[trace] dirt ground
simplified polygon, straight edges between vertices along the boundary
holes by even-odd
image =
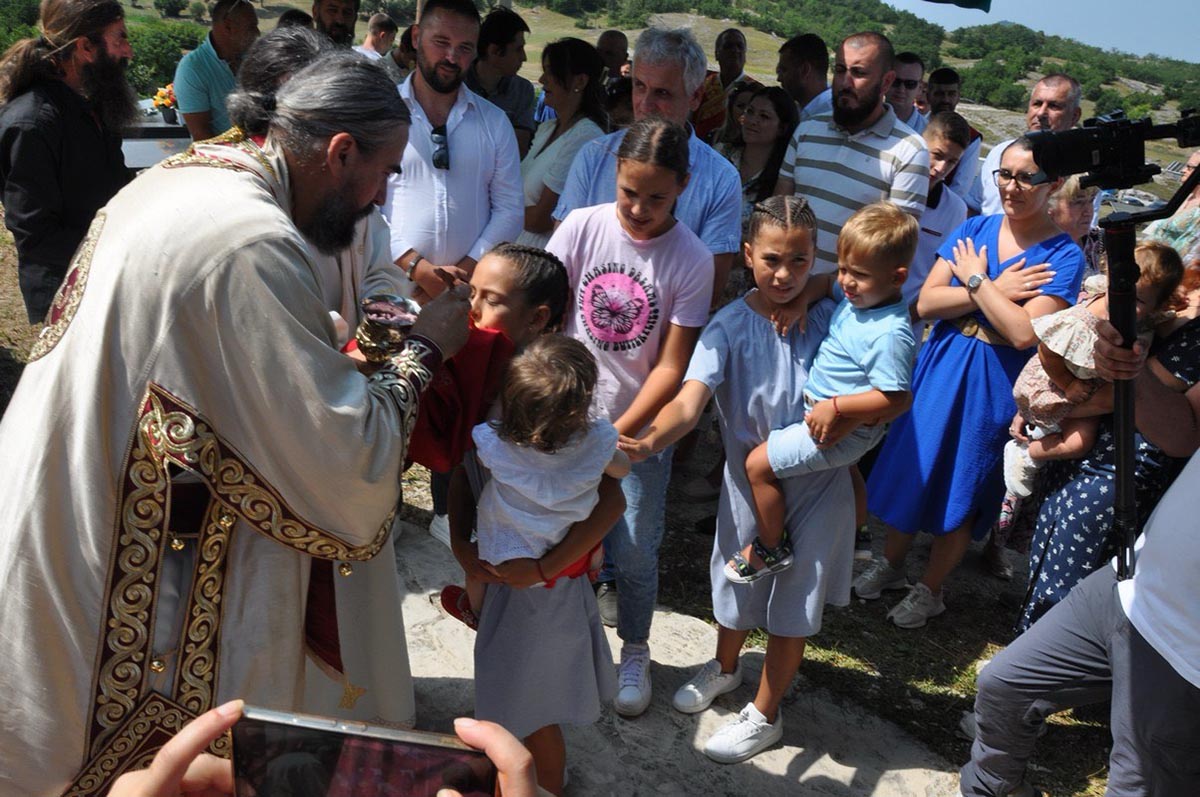
[[[976,668],[1012,639],[1012,626],[1025,592],[1024,561],[1013,558],[1017,578],[1003,583],[981,572],[976,548],[947,583],[947,612],[920,631],[903,631],[886,622],[885,613],[901,596],[898,592],[872,602],[854,600],[849,607],[827,609],[823,631],[810,641],[806,660],[794,690],[819,689],[897,724],[949,762],[963,762],[969,755],[969,743],[956,737],[955,730],[962,712],[972,709]],[[711,434],[698,445],[691,461],[676,466],[669,496],[665,535],[660,558],[660,603],[668,609],[712,622],[708,566],[713,537],[696,531],[715,510],[715,502],[695,502],[682,497],[678,489],[695,475],[708,471],[719,452]],[[1036,782],[1056,795],[1096,797],[1101,794],[1109,741],[1104,709],[1081,715],[1057,714],[1033,764]],[[0,414],[6,407],[39,327],[28,325],[16,281],[16,259],[10,235],[0,232]],[[427,474],[418,466],[405,474],[406,517],[422,527],[429,522]],[[909,566],[910,580],[922,572],[929,547],[927,539],[917,544]],[[875,551],[882,550],[883,528],[873,520]],[[765,643],[765,637],[752,636],[751,643]]]

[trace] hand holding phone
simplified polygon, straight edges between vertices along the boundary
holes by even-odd
[[[449,788],[466,797],[492,797],[496,789],[496,767],[487,756],[451,736],[383,727],[336,719],[247,707],[241,720],[233,729],[233,765],[236,797],[355,797],[365,793],[382,797],[434,797]]]

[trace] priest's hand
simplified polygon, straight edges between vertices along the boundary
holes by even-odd
[[[231,797],[234,793],[234,780],[231,762],[204,752],[208,745],[234,725],[242,714],[243,701],[235,700],[211,710],[189,723],[159,750],[148,769],[125,774],[116,780],[109,792],[109,797],[177,797],[182,794],[197,797]]]
[[[467,340],[469,332],[467,320],[470,308],[470,288],[468,284],[458,282],[424,305],[419,316],[413,326],[410,334],[421,336],[434,342],[439,348],[445,360],[449,359],[460,350]]]

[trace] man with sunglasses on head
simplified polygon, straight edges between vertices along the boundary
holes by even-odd
[[[1031,132],[1045,130],[1060,132],[1071,129],[1078,123],[1081,116],[1080,102],[1081,88],[1077,80],[1061,73],[1052,73],[1040,79],[1031,92],[1026,116],[1027,130]],[[994,146],[984,161],[979,175],[974,182],[972,194],[965,198],[972,209],[984,215],[992,215],[1003,212],[999,191],[993,175],[999,168],[1003,151],[1016,139],[1010,139]],[[935,100],[931,75],[931,101]]]
[[[516,239],[523,227],[524,209],[517,140],[506,113],[469,89],[462,81],[476,56],[481,21],[472,0],[428,0],[413,33],[418,68],[398,88],[412,112],[413,122],[400,173],[391,178],[384,213],[390,222],[392,257],[415,285],[413,297],[422,303],[446,288],[434,270],[440,266],[467,280],[477,260],[497,243]]]
[[[927,119],[919,112],[914,103],[915,98],[920,88],[924,72],[924,62],[915,52],[905,51],[896,55],[893,68],[896,77],[885,97],[895,114],[897,119],[918,134],[922,134],[927,124]]]

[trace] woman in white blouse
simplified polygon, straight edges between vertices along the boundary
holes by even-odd
[[[544,90],[545,105],[554,111],[556,117],[542,122],[521,165],[525,204],[524,229],[517,243],[544,248],[554,227],[552,214],[566,181],[574,156],[584,144],[604,134],[607,128],[602,77],[603,63],[597,50],[591,44],[576,38],[565,38],[549,44],[544,50],[542,60],[543,73],[539,80]]]

